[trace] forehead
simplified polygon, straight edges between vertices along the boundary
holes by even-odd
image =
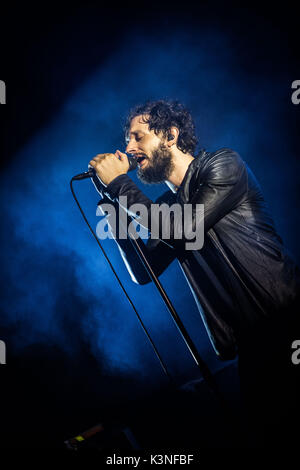
[[[130,137],[130,134],[136,133],[139,131],[141,131],[145,133],[147,132],[148,133],[150,132],[149,129],[148,123],[145,122],[145,118],[147,118],[147,115],[138,115],[140,116],[136,116],[131,120],[130,125],[130,127],[128,133]]]

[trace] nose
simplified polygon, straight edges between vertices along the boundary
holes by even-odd
[[[130,140],[127,145],[125,152],[128,153],[133,154],[137,153],[137,146],[135,141],[131,140]]]
[[[130,154],[134,154],[134,148],[129,142],[126,148],[125,152]]]

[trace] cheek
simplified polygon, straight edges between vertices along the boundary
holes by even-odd
[[[154,150],[158,148],[161,143],[160,139],[158,137],[154,136],[146,136],[144,139],[143,144],[148,150],[152,152]]]

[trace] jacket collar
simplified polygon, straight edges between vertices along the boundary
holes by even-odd
[[[203,162],[203,158],[206,153],[204,149],[201,149],[199,153],[189,165],[183,180],[177,191],[177,198],[178,202],[183,203],[189,203],[193,195],[193,191],[195,183],[198,177],[200,167]]]

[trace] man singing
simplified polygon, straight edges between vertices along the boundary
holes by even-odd
[[[193,120],[187,109],[179,103],[160,100],[136,107],[129,115],[125,129],[127,144],[126,152],[132,154],[138,163],[138,178],[148,184],[166,182],[170,189],[157,199],[156,204],[179,204],[183,207],[192,203],[193,213],[196,218],[197,204],[204,204],[204,242],[201,249],[187,250],[185,232],[178,239],[174,217],[160,222],[162,235],[164,222],[170,225],[168,238],[149,238],[146,244],[142,243],[143,250],[154,272],[159,276],[173,260],[177,258],[193,293],[214,349],[220,359],[232,359],[238,354],[241,389],[253,427],[263,444],[273,442],[290,411],[287,403],[292,403],[296,385],[296,373],[291,362],[291,343],[300,337],[297,319],[300,279],[299,269],[285,248],[277,232],[258,183],[248,166],[236,152],[228,148],[223,148],[211,153],[202,149],[197,156],[195,150],[197,142]],[[121,196],[127,196],[127,208],[137,203],[143,204],[148,212],[150,224],[152,201],[146,197],[127,174],[129,167],[127,155],[118,150],[114,153],[98,155],[90,161],[105,188],[105,197],[102,202],[109,200],[117,209]],[[133,280],[141,285],[150,282],[150,277],[141,262],[129,239],[120,239],[115,235],[123,258]],[[195,227],[195,220],[190,219],[190,233]],[[130,216],[138,219],[138,214],[130,212]]]

